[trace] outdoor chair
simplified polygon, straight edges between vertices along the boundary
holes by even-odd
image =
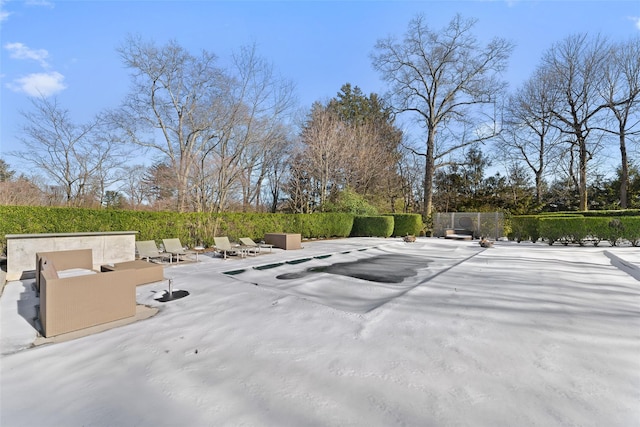
[[[214,243],[216,251],[222,253],[224,259],[227,259],[227,254],[237,255],[239,252],[242,257],[242,252],[240,248],[237,247],[233,248],[229,240],[225,235],[221,237],[214,237]]]
[[[269,248],[270,252],[272,251],[273,245],[264,243],[255,243],[251,238],[245,237],[247,238],[241,238],[239,239],[242,245],[243,245],[249,248],[253,248],[259,253],[261,248]]]
[[[154,260],[159,260],[161,261],[169,257],[170,264],[172,259],[172,255],[170,254],[160,252],[154,240],[149,240],[147,241],[136,241],[135,245],[139,258],[143,260],[146,259],[147,262],[151,262]]]
[[[258,245],[249,238],[241,238],[239,239],[240,243],[240,247],[245,253],[246,254],[252,254],[255,256],[259,253],[260,249]]]
[[[191,254],[197,254],[197,252],[190,250],[186,250],[183,246],[178,238],[172,238],[170,239],[163,239],[163,243],[165,252],[170,254],[172,258],[175,256],[176,262],[179,263],[180,261],[180,256],[185,256]]]

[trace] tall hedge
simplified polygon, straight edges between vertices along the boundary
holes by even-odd
[[[424,227],[421,214],[401,213],[387,214],[393,217],[394,221],[394,228],[392,234],[394,236],[400,237],[408,235],[412,235],[416,236],[422,234]]]
[[[55,207],[0,206],[0,252],[4,252],[6,245],[5,234],[66,233],[81,232],[138,231],[137,240],[155,240],[158,244],[165,238],[179,238],[183,244],[191,246],[202,244],[208,246],[213,245],[213,236],[227,236],[234,241],[242,237],[250,237],[256,241],[263,240],[265,233],[276,232],[300,233],[305,238],[346,237],[350,235],[353,224],[353,215],[346,213],[286,214],[254,213],[232,213],[214,214],[92,209]]]
[[[350,236],[355,237],[389,237],[392,235],[394,228],[394,216],[355,216],[353,223],[353,227]]]

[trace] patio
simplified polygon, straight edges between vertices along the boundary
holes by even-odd
[[[277,249],[254,257],[222,259],[201,254],[199,262],[174,265],[165,269],[176,290],[187,290],[190,296],[161,304],[155,298],[166,289],[166,282],[138,286],[137,302],[160,310],[151,318],[65,342],[29,348],[37,335],[22,315],[31,282],[8,282],[0,299],[2,336],[0,340],[0,425],[230,425],[323,425],[385,426],[396,425],[467,425],[471,426],[584,425],[630,426],[640,423],[640,250],[630,247],[570,247],[496,241],[494,248],[482,249],[477,242],[426,238],[407,244],[400,239],[354,238],[303,242],[303,250],[287,251]],[[416,273],[395,284],[377,283],[343,274],[308,268],[366,259],[390,253],[425,259],[425,269],[413,262]],[[283,266],[294,278],[278,279],[280,266],[260,271],[252,267],[296,261]]]

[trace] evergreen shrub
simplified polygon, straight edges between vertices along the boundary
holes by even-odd
[[[353,221],[353,227],[350,236],[353,237],[390,237],[394,230],[394,216],[356,216]]]
[[[522,215],[520,216],[513,216],[511,219],[511,230],[508,236],[511,240],[516,240],[518,243],[529,240],[535,242],[539,239],[540,235],[538,230],[539,218],[537,215]]]
[[[348,237],[352,230],[354,215],[346,213],[282,214],[260,213],[225,213],[217,214],[137,211],[54,207],[0,206],[0,251],[6,252],[6,234],[70,233],[82,232],[138,231],[136,240],[154,240],[159,245],[164,238],[179,238],[184,245],[193,246],[199,245],[212,246],[214,236],[227,236],[233,241],[245,236],[260,242],[266,233],[278,232],[299,233],[305,238]]]
[[[386,214],[394,218],[394,227],[392,235],[398,237],[409,235],[419,236],[424,229],[424,225],[420,214],[403,213]]]

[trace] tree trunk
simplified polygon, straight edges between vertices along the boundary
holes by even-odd
[[[579,194],[580,198],[579,211],[587,211],[588,209],[587,179],[587,169],[588,155],[586,147],[586,141],[582,137],[579,142]]]
[[[428,218],[432,211],[433,193],[433,180],[435,172],[434,145],[434,129],[429,129],[428,134],[426,156],[425,166],[424,189],[423,218]]]
[[[625,141],[625,134],[622,128],[619,135],[620,141],[621,163],[620,186],[620,206],[622,209],[626,209],[628,203],[627,196],[629,181],[629,175],[627,155]]]

